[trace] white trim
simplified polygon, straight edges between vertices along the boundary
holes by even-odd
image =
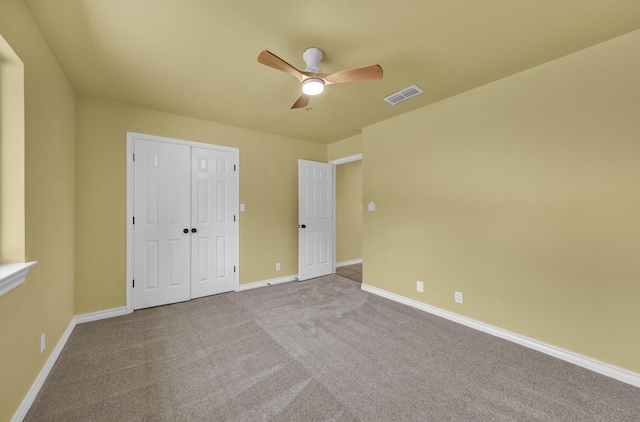
[[[127,186],[126,197],[126,256],[125,305],[128,313],[133,312],[133,267],[134,245],[134,236],[135,236],[133,223],[134,205],[134,171],[135,171],[133,158],[134,149],[133,140],[135,133],[127,132],[126,147],[126,171],[127,169],[126,179]]]
[[[336,268],[346,266],[358,264],[360,264],[364,261],[361,259],[353,259],[355,260],[350,260],[339,262],[336,263]]]
[[[487,324],[435,307],[362,283],[361,289],[365,291],[412,307],[489,334],[546,354],[628,384],[640,387],[640,374],[636,373],[569,351]]]
[[[47,360],[44,366],[35,380],[16,412],[10,422],[21,422],[27,414],[49,374],[75,327],[77,317],[74,317],[60,339]]]
[[[265,287],[272,285],[288,282],[290,282],[298,280],[298,274],[267,280],[255,282],[243,284],[241,284],[236,288],[236,292],[244,291],[256,288]]]
[[[37,263],[37,261],[31,261],[33,262],[21,263],[14,263],[0,264],[0,297],[24,282],[26,278],[29,268]]]
[[[344,164],[356,161],[358,161],[362,160],[362,153],[358,154],[357,154],[350,156],[341,158],[329,161],[329,164],[337,165]]]
[[[332,163],[332,177],[333,183],[332,187],[333,193],[333,207],[332,211],[333,228],[332,262],[332,273],[336,272],[337,246],[337,184],[337,180],[336,176],[337,172],[337,165]]]
[[[107,310],[90,313],[76,316],[75,320],[77,324],[83,323],[116,317],[126,315],[130,313],[125,305],[124,307],[115,308]]]
[[[210,144],[132,132],[127,132],[126,137],[126,155],[127,165],[126,184],[127,182],[126,227],[127,238],[126,245],[126,278],[125,283],[126,299],[125,306],[128,314],[134,311],[133,296],[133,268],[134,246],[133,216],[134,212],[134,164],[133,159],[134,147],[133,143],[135,138],[142,138],[147,140],[185,145],[192,147],[213,149],[220,151],[232,152],[235,156],[236,171],[235,173],[237,190],[235,199],[234,199],[237,224],[235,233],[237,241],[236,244],[236,258],[235,291],[238,289],[240,276],[240,237],[239,233],[240,219],[239,207],[240,187],[240,152],[238,148],[228,147]]]

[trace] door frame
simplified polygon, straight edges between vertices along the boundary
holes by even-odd
[[[200,148],[212,149],[230,152],[234,153],[237,170],[235,173],[237,190],[232,202],[235,206],[236,223],[236,267],[234,291],[238,291],[239,287],[240,264],[239,259],[239,247],[240,241],[239,234],[240,216],[238,211],[239,207],[240,186],[239,181],[240,166],[239,155],[239,149],[211,144],[190,141],[147,134],[132,132],[127,132],[126,137],[126,182],[127,186],[126,213],[126,278],[125,282],[126,302],[126,313],[133,313],[133,276],[134,242],[133,222],[134,212],[134,164],[133,160],[134,144],[134,138],[142,137],[147,140],[170,143]]]
[[[362,153],[357,154],[341,158],[329,161],[327,162],[333,165],[333,226],[334,224],[333,231],[333,271],[335,274],[336,268],[336,245],[337,241],[336,218],[336,166],[342,164],[346,164],[352,162],[358,161],[362,161],[363,157]]]

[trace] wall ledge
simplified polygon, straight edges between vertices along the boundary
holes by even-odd
[[[19,263],[4,263],[0,264],[0,297],[24,282],[26,278],[29,269],[38,262],[33,260],[33,262]]]
[[[603,375],[640,388],[640,374],[636,373],[569,351],[487,324],[402,296],[362,283],[362,290],[415,308],[449,320],[523,346],[546,354]]]

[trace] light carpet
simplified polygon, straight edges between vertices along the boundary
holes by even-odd
[[[293,282],[236,293],[230,293],[135,312],[125,316],[77,325],[26,418],[27,422],[44,421],[370,421],[638,421],[640,417],[640,389],[515,344],[362,291],[360,283],[333,275],[303,282]]]

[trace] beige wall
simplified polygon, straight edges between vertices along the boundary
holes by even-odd
[[[126,246],[126,132],[128,131],[238,148],[240,152],[240,202],[246,204],[246,211],[240,214],[240,284],[297,274],[297,162],[299,158],[326,162],[326,146],[322,145],[150,110],[83,96],[77,97],[77,218],[76,313],[80,314],[125,306]],[[276,271],[274,265],[281,262],[281,271]]]
[[[375,200],[378,212],[364,214],[364,277],[368,284],[639,373],[640,339],[637,326],[640,319],[640,141],[640,95],[640,31],[635,32],[458,96],[363,129],[364,178],[364,203]],[[453,303],[456,290],[464,293],[464,304]],[[416,280],[424,281],[424,294],[416,293]]]
[[[362,161],[356,161],[336,166],[336,262],[343,262],[362,258],[362,213],[361,209],[362,201]]]
[[[3,0],[0,4],[0,33],[24,64],[24,114],[25,118],[24,159],[24,255],[27,261],[39,261],[29,272],[26,282],[0,297],[0,420],[7,421],[11,419],[58,341],[73,318],[75,165],[75,150],[74,93],[22,1],[18,0]],[[40,354],[40,335],[46,333],[46,350]]]
[[[348,157],[362,153],[362,134],[356,135],[328,145],[327,148],[327,156],[329,161],[331,161],[343,158]]]

